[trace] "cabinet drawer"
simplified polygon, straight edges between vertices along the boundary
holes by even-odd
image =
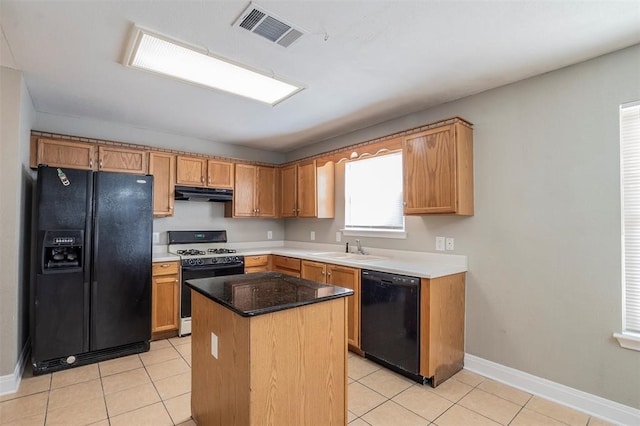
[[[265,264],[265,266],[245,267],[245,273],[251,273],[268,272],[268,268]]]
[[[268,263],[268,255],[256,255],[254,256],[245,256],[245,267],[249,267],[266,266]]]
[[[174,274],[178,274],[179,268],[179,262],[154,262],[152,265],[152,275],[154,276]]]
[[[300,271],[301,267],[301,263],[300,259],[291,258],[287,257],[279,256],[274,256],[273,260],[274,270],[279,268],[292,270],[296,271]]]

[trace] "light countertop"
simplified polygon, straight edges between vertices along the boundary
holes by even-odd
[[[352,254],[351,257],[333,257],[341,256],[344,251],[344,245],[295,242],[271,241],[267,242],[224,244],[228,248],[236,248],[237,255],[246,256],[271,254],[292,257],[319,262],[334,264],[352,267],[426,278],[436,278],[467,271],[467,257],[463,255],[426,252],[420,252],[371,248],[364,247],[370,255],[361,256]],[[155,262],[180,260],[179,256],[168,253],[165,246],[154,246],[153,261]]]

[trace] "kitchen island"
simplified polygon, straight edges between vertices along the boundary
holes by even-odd
[[[192,290],[192,416],[200,425],[345,425],[347,420],[346,401],[347,371],[346,296],[352,295],[353,291],[345,288],[318,283],[273,272],[188,280],[187,284]]]

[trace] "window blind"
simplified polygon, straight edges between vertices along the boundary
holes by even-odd
[[[629,105],[622,105],[620,113],[622,196],[623,223],[622,227],[623,253],[623,330],[627,332],[640,333],[640,102]]]
[[[404,230],[402,179],[402,156],[400,152],[386,155],[348,162],[345,167],[345,229],[394,230]]]

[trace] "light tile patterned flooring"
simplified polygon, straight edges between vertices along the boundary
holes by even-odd
[[[0,425],[62,425],[129,426],[196,425],[190,417],[191,357],[191,339],[187,337],[153,342],[149,352],[35,377],[26,372],[17,393],[0,397]],[[477,425],[606,425],[607,423],[585,414],[529,394],[464,370],[435,389],[417,384],[370,361],[349,353],[348,420],[350,426],[419,426],[423,425],[452,426]]]

